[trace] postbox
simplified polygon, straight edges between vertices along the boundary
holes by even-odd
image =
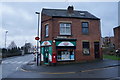
[[[56,53],[53,53],[52,58],[52,64],[55,65],[56,65],[56,61],[57,63],[56,59],[56,55],[57,57]]]

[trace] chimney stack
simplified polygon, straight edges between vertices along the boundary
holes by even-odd
[[[69,14],[70,13],[73,13],[74,9],[74,7],[72,6],[68,6],[67,10]]]

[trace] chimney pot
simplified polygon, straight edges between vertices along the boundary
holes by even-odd
[[[68,10],[67,8],[68,13],[73,13],[74,9],[74,7],[72,6],[68,6]]]

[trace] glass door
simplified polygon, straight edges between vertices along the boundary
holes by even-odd
[[[49,62],[49,47],[45,47],[44,50],[44,64],[48,64]]]

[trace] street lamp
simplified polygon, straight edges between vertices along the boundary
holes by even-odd
[[[36,45],[37,49],[37,67],[39,64],[39,54],[40,56],[39,52],[38,47],[39,49],[39,40],[37,40],[37,47]],[[39,37],[39,26],[40,14],[39,12],[35,12],[38,16],[38,26],[37,37]],[[41,60],[41,59],[40,58],[40,60]],[[41,63],[40,62],[40,64],[41,64]]]
[[[8,30],[6,30],[5,33],[5,48],[6,50],[6,46],[7,36]]]

